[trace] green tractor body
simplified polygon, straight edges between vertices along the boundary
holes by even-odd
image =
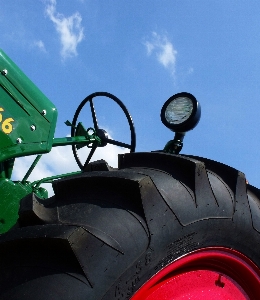
[[[28,155],[46,153],[50,151],[52,146],[57,117],[57,110],[53,104],[32,82],[16,65],[1,49],[0,51],[0,146],[0,233],[9,229],[16,223],[20,199],[32,191],[29,185],[18,182],[14,182],[10,180],[15,158]]]
[[[29,155],[46,153],[51,150],[53,141],[57,118],[57,111],[54,105],[10,59],[1,49],[0,51],[0,100],[0,141],[0,162],[16,157]]]

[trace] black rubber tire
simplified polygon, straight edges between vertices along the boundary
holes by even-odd
[[[54,182],[55,196],[45,201],[38,199],[32,194],[22,200],[20,211],[19,226],[0,237],[0,299],[18,300],[85,299],[92,300],[130,299],[133,294],[158,271],[178,258],[195,250],[207,247],[224,247],[234,249],[245,255],[260,269],[260,191],[246,183],[244,174],[223,164],[197,157],[188,157],[156,152],[152,153],[133,153],[121,155],[119,161],[119,170],[86,172],[79,176],[70,177]]]

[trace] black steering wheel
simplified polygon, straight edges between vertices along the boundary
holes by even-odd
[[[72,137],[76,136],[77,120],[80,113],[85,104],[88,102],[90,103],[91,114],[96,135],[101,139],[101,145],[98,147],[103,147],[107,145],[107,143],[111,144],[130,149],[130,152],[134,152],[136,145],[136,136],[133,121],[127,109],[121,100],[120,100],[115,96],[109,93],[105,92],[97,92],[92,94],[91,94],[84,99],[78,107],[76,111],[72,122],[71,133]],[[93,101],[93,98],[103,96],[104,96],[109,98],[116,102],[120,107],[123,111],[127,119],[130,128],[131,138],[131,142],[132,143],[128,144],[111,139],[108,138],[107,132],[103,129],[99,128]],[[84,165],[81,162],[78,155],[78,149],[77,145],[72,145],[73,154],[78,165],[81,170],[84,170],[90,161],[95,151],[98,146],[98,144],[93,143],[91,150]]]

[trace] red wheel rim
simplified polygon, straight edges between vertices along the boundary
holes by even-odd
[[[203,299],[220,300],[218,299],[233,300],[259,299],[260,295],[260,270],[252,261],[242,254],[232,249],[220,248],[217,247],[213,248],[208,248],[196,251],[181,258],[171,263],[156,274],[139,289],[130,300],[186,300],[190,299],[195,300]]]

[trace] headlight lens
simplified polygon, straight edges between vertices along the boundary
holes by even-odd
[[[172,101],[170,102],[165,111],[165,117],[167,121],[171,124],[178,124],[182,123],[188,119],[192,113],[193,105],[189,98],[185,97],[179,97]]]
[[[176,132],[185,132],[194,128],[197,124],[200,118],[201,113],[200,106],[198,102],[194,96],[188,93],[178,93],[167,100],[163,106],[161,112],[161,119],[164,125]]]

